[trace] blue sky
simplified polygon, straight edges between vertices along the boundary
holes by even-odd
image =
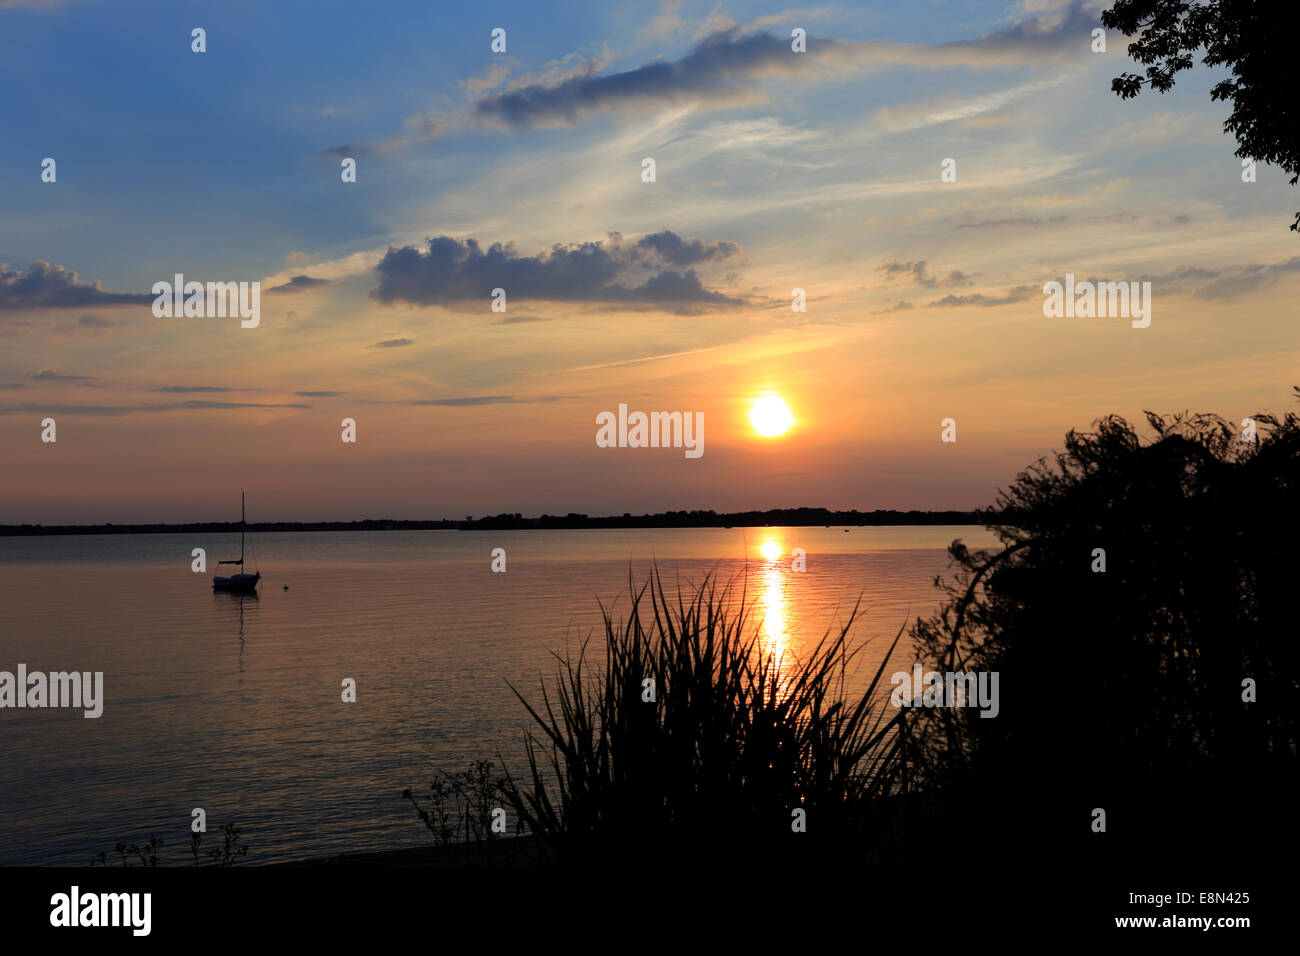
[[[343,253],[382,241],[403,225],[412,195],[424,200],[470,188],[480,173],[531,149],[562,149],[599,141],[629,117],[605,112],[565,129],[503,132],[467,127],[365,160],[356,190],[340,191],[319,150],[358,142],[372,149],[399,137],[419,138],[403,124],[426,112],[452,115],[467,108],[466,82],[501,64],[522,75],[573,55],[608,60],[607,74],[686,55],[717,4],[682,5],[666,15],[682,19],[682,28],[655,36],[656,5],[566,5],[558,15],[537,4],[287,3],[104,3],[87,1],[6,10],[0,48],[7,87],[29,91],[6,104],[3,176],[17,187],[6,198],[6,217],[23,228],[0,245],[3,262],[39,257],[81,265],[119,288],[139,287],[169,255],[222,271],[255,271],[303,247]],[[794,129],[825,132],[863,121],[878,109],[967,93],[996,92],[1060,77],[1057,65],[1010,65],[1003,67],[866,69],[790,90],[766,86],[766,103],[709,117],[776,115]],[[779,25],[802,24],[815,37],[934,45],[976,37],[1014,23],[1015,12],[1003,3],[912,2],[776,13]],[[1120,105],[1102,89],[1090,90],[1089,106],[1124,127],[1156,106],[1193,108],[1208,115],[1204,84],[1192,81],[1162,102]],[[912,157],[869,139],[854,151],[865,175],[880,174]],[[33,153],[58,157],[63,174],[56,203],[29,173]],[[773,14],[770,6],[735,4],[716,14],[746,25]],[[488,52],[488,33],[499,24],[508,28],[507,57]],[[189,50],[189,30],[198,24],[208,30],[208,53],[198,56]],[[74,224],[90,217],[115,224],[114,241]],[[1091,117],[1083,117],[1076,135],[1084,141],[1098,130]]]

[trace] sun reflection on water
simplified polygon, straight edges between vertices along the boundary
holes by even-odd
[[[762,616],[761,645],[760,649],[764,657],[770,657],[779,669],[788,647],[789,641],[786,593],[787,581],[780,559],[784,551],[780,542],[770,539],[763,542],[759,549],[765,560],[762,570],[762,588],[760,600],[760,609]]]

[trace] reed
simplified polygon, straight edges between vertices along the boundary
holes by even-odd
[[[561,863],[645,859],[756,860],[833,858],[875,861],[906,780],[901,712],[889,707],[879,685],[902,629],[862,693],[848,694],[850,667],[862,647],[849,639],[858,608],[806,653],[777,655],[763,646],[760,626],[744,593],[709,576],[698,588],[670,593],[656,568],[642,586],[630,580],[631,607],[621,620],[602,604],[604,653],[593,653],[588,640],[575,654],[561,656],[554,686],[542,682],[537,707],[511,685],[533,721],[526,740],[528,774],[508,788],[509,800],[523,824],[539,838],[545,859]],[[796,824],[797,809],[805,812],[803,830]]]

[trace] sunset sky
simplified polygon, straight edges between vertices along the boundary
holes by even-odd
[[[230,520],[246,488],[251,521],[793,507],[940,509],[982,506],[1025,465],[1101,415],[1192,409],[1233,417],[1286,408],[1297,374],[1300,238],[1289,229],[1300,195],[1270,166],[1247,184],[1210,88],[1223,75],[1197,66],[1170,93],[1120,101],[1109,80],[1134,67],[1118,34],[1091,52],[1100,2],[912,0],[784,8],[752,2],[566,3],[0,1],[0,310],[0,523]],[[1045,318],[1042,286],[1065,276],[1152,282],[1152,325],[1135,330],[1125,318]],[[151,286],[178,273],[199,281],[260,281],[262,322],[153,316]],[[623,403],[633,410],[704,412],[704,451],[596,447],[596,416]],[[796,420],[782,435],[757,435],[748,411],[763,395],[782,397]],[[940,443],[943,418],[957,420],[958,442]],[[357,182],[341,182],[341,158],[357,159]],[[342,418],[357,420],[357,443],[340,441]],[[57,443],[40,441],[44,417],[57,419]],[[191,52],[192,28],[206,29],[207,53]],[[807,30],[807,53],[791,52],[792,29]],[[41,182],[43,158],[57,160],[57,182]],[[956,159],[957,182],[940,182],[943,159]],[[490,52],[495,27],[506,29],[507,52]],[[507,311],[491,311],[492,288],[506,289]],[[793,288],[806,290],[807,312],[791,312]],[[645,157],[656,160],[656,182],[641,181]]]

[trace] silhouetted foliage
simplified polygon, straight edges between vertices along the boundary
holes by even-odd
[[[118,856],[116,860],[105,852],[100,852],[92,861],[90,865],[111,867],[117,865],[125,867],[135,866],[154,867],[158,866],[158,852],[165,842],[160,836],[152,835],[147,843],[141,846],[131,842],[122,841],[115,844],[113,852]]]
[[[1223,129],[1237,138],[1236,156],[1273,164],[1291,175],[1291,186],[1300,181],[1300,82],[1297,78],[1294,47],[1300,32],[1300,5],[1291,0],[1119,0],[1100,16],[1105,27],[1138,38],[1129,45],[1129,56],[1147,66],[1144,76],[1126,73],[1113,80],[1112,89],[1126,100],[1139,94],[1144,85],[1162,93],[1174,87],[1176,74],[1193,66],[1195,52],[1205,50],[1201,62],[1208,66],[1230,66],[1233,76],[1216,84],[1210,93],[1213,101],[1232,100],[1233,109]],[[1300,232],[1300,212],[1290,228]]]
[[[212,847],[207,851],[207,855],[214,865],[226,867],[232,866],[241,858],[247,855],[249,847],[239,845],[241,831],[239,827],[232,823],[226,823],[221,827],[222,845],[218,847]]]
[[[1258,441],[1244,442],[1237,426],[1212,415],[1159,416],[1146,413],[1155,438],[1145,442],[1124,419],[1108,416],[1087,433],[1069,432],[1062,452],[1023,471],[990,514],[989,525],[1005,545],[999,552],[971,552],[957,540],[949,550],[959,569],[944,610],[915,627],[923,656],[937,671],[999,671],[1001,713],[987,720],[971,707],[919,712],[917,772],[929,789],[950,794],[953,813],[983,821],[1006,833],[1033,834],[1031,852],[1047,852],[1088,836],[1092,808],[1106,809],[1109,830],[1126,834],[1110,844],[1139,855],[1209,850],[1230,854],[1266,807],[1276,807],[1274,822],[1291,818],[1280,809],[1294,797],[1300,688],[1296,635],[1296,583],[1300,576],[1300,418],[1257,415]],[[1256,681],[1258,700],[1243,701],[1244,680]],[[1105,572],[1093,571],[1098,548],[1105,551]]]
[[[143,847],[134,843],[120,842],[114,846],[115,859],[104,852],[99,853],[91,862],[91,866],[134,866],[155,867],[159,865],[159,850],[166,842],[155,834]],[[226,823],[221,827],[222,846],[209,848],[205,854],[215,866],[231,867],[248,853],[248,847],[240,845],[241,828],[232,823]],[[199,865],[203,834],[193,832],[189,844],[194,863]]]
[[[410,802],[439,847],[447,847],[457,843],[480,843],[494,839],[498,835],[491,829],[493,809],[509,806],[509,777],[494,774],[494,763],[486,760],[476,760],[463,771],[453,773],[435,772],[427,791],[418,794],[409,787],[401,793],[402,798]]]
[[[888,654],[863,695],[846,697],[845,678],[856,650],[847,641],[852,618],[798,661],[790,651],[780,661],[762,641],[745,603],[707,580],[687,595],[669,595],[656,573],[645,587],[633,588],[630,613],[619,623],[605,609],[603,668],[589,661],[585,649],[562,660],[557,685],[542,688],[542,704],[536,708],[521,697],[540,732],[527,740],[531,775],[514,793],[513,807],[540,841],[547,859],[567,864],[610,865],[705,862],[771,867],[786,862],[873,860],[894,832],[890,807],[879,801],[900,787],[899,714],[883,706],[877,690]],[[795,831],[796,810],[805,811],[806,831]]]

